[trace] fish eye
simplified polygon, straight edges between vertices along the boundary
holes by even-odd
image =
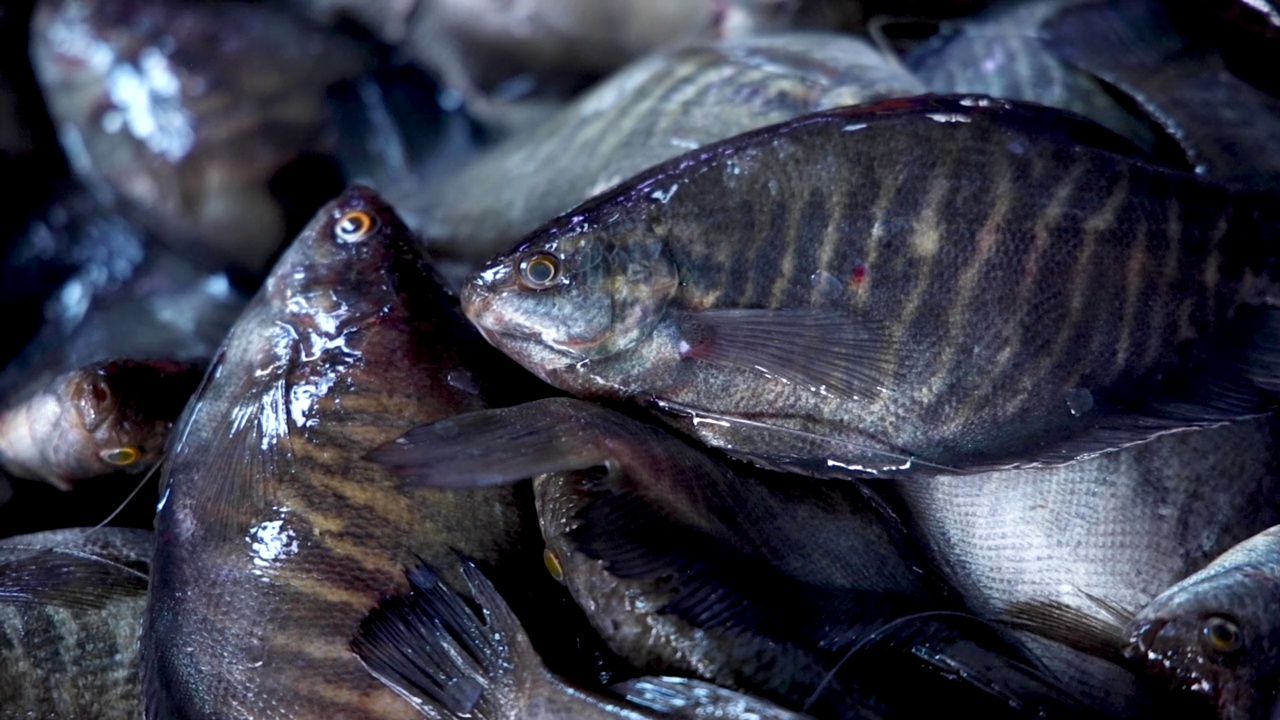
[[[556,283],[560,276],[560,270],[559,259],[553,254],[546,252],[539,251],[526,256],[519,262],[519,272],[518,276],[521,284],[528,289],[537,290],[547,289]]]
[[[364,211],[356,210],[344,214],[337,222],[334,227],[334,234],[339,242],[351,243],[363,241],[376,230],[378,223],[375,217]]]
[[[557,582],[564,583],[564,574],[563,567],[557,555],[549,548],[545,548],[543,555],[544,565],[550,574]]]
[[[133,464],[139,460],[141,456],[140,450],[131,446],[111,449],[103,450],[99,452],[99,457],[106,463],[119,467],[125,467]]]
[[[1231,653],[1243,647],[1243,638],[1239,626],[1232,619],[1219,615],[1213,615],[1208,618],[1203,626],[1203,634],[1206,644],[1210,650],[1220,653]]]

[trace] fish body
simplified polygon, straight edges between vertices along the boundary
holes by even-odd
[[[351,16],[435,75],[461,99],[471,114],[491,126],[506,130],[534,126],[557,108],[561,99],[639,57],[694,41],[736,37],[787,28],[795,24],[828,27],[857,15],[856,4],[806,0],[729,0],[522,0],[513,3],[494,0],[424,0],[379,4],[334,0],[306,0],[312,13],[323,18]]]
[[[587,398],[635,399],[663,411],[706,443],[769,467],[822,476],[924,475],[1067,462],[1175,430],[1258,414],[1270,408],[1276,357],[1251,338],[1269,333],[1274,227],[1265,208],[1212,183],[1133,160],[1118,137],[1071,114],[979,96],[918,98],[823,112],[746,134],[673,159],[544,225],[472,277],[463,291],[463,310],[493,344],[552,384]]]
[[[1185,38],[1170,16],[1176,10],[1155,0],[1093,0],[1073,4],[1043,25],[1044,45],[1059,57],[1115,87],[1142,108],[1184,152],[1188,165],[1200,174],[1224,182],[1274,191],[1280,187],[1280,100],[1241,79],[1229,70],[1222,53],[1216,48]]]
[[[1276,422],[1270,417],[1164,436],[1143,444],[1058,467],[1002,471],[965,477],[922,478],[895,485],[911,510],[912,526],[938,567],[978,616],[999,619],[1071,610],[1104,625],[1116,622],[1109,606],[1130,614],[1148,605],[1157,595],[1251,534],[1280,522]],[[1088,647],[1090,639],[1082,633],[1077,639],[1087,654],[1039,638],[1028,639],[1031,648],[1059,678],[1077,677],[1069,686],[1121,715],[1133,716],[1155,699],[1119,663],[1118,647]]]
[[[1276,660],[1280,637],[1274,617],[1280,602],[1280,585],[1275,581],[1280,568],[1280,528],[1271,527],[1234,546],[1200,570],[1172,586],[1134,616],[1126,628],[1128,656],[1149,674],[1177,690],[1194,693],[1209,701],[1222,720],[1240,720],[1274,717],[1280,678],[1280,661]]]
[[[903,61],[933,93],[978,93],[996,97],[1037,103],[1079,113],[1129,138],[1141,147],[1150,148],[1156,140],[1148,124],[1122,107],[1096,77],[1074,66],[1055,55],[1042,37],[1041,25],[1057,13],[1082,0],[1037,0],[1033,2],[999,5],[979,15],[944,24],[937,35],[913,50]]]
[[[362,457],[367,450],[398,435],[405,425],[484,407],[488,391],[481,368],[498,366],[470,352],[486,349],[466,326],[394,212],[370,190],[355,186],[323,208],[281,259],[216,356],[206,381],[175,428],[165,464],[144,645],[148,717],[217,718],[413,718],[417,711],[366,673],[345,646],[361,619],[382,596],[405,588],[401,569],[417,557],[452,560],[454,548],[500,567],[521,567],[522,547],[537,548],[536,518],[519,503],[518,487],[492,488],[469,493],[404,492],[397,477]],[[527,564],[541,571],[536,549]]]
[[[820,32],[789,32],[693,45],[640,59],[590,89],[545,124],[492,147],[470,164],[423,189],[415,183],[395,192],[411,223],[424,232],[431,253],[465,262],[471,270],[544,222],[641,171],[696,147],[816,110],[924,92],[919,82],[859,38]]]
[[[325,89],[330,84],[362,72],[370,61],[351,40],[325,33],[270,5],[247,3],[211,4],[149,0],[42,0],[32,20],[32,64],[73,170],[107,197],[119,198],[161,237],[212,263],[230,263],[253,272],[263,271],[286,236],[286,211],[275,194],[307,196],[318,191],[310,185],[272,186],[283,168],[307,154],[327,151]],[[314,172],[304,183],[320,183]]]
[[[51,383],[0,411],[0,466],[12,476],[46,481],[62,490],[71,490],[77,482],[122,471],[137,473],[153,468],[163,452],[168,433],[203,377],[205,367],[201,363],[117,360],[97,363],[56,377]]]
[[[643,677],[615,685],[611,692],[574,686],[549,672],[536,653],[517,617],[472,560],[464,560],[462,570],[479,611],[479,615],[455,592],[449,589],[430,566],[420,565],[409,572],[410,592],[384,601],[361,624],[351,646],[367,669],[430,718],[457,718],[555,720],[559,718],[649,720],[660,718],[759,718],[763,720],[800,720],[803,716],[780,707],[702,681],[671,677]]]
[[[36,718],[76,718],[99,720],[134,720],[142,715],[141,683],[138,668],[138,630],[146,602],[147,574],[153,539],[149,531],[125,528],[80,528],[30,534],[0,539],[0,719],[13,720]]]

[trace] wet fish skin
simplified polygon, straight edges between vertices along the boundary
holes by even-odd
[[[1129,644],[1126,653],[1135,663],[1178,690],[1198,694],[1210,700],[1222,720],[1241,720],[1272,717],[1276,701],[1280,664],[1277,660],[1278,637],[1274,609],[1280,602],[1280,586],[1274,581],[1280,569],[1280,527],[1272,527],[1239,543],[1200,570],[1169,588],[1133,618],[1125,630]]]
[[[486,720],[510,719],[549,720],[561,718],[650,720],[658,718],[711,718],[756,717],[764,719],[797,720],[803,716],[759,700],[700,681],[672,677],[638,678],[613,687],[616,695],[573,686],[549,672],[532,647],[518,619],[474,562],[463,558],[462,570],[480,612],[480,617],[425,564],[409,571],[410,593],[385,600],[361,624],[351,646],[367,669],[430,718],[474,717]]]
[[[1274,357],[1247,347],[1253,323],[1267,326],[1272,227],[1263,207],[1197,178],[1141,163],[1117,152],[1129,146],[1091,122],[1037,106],[966,96],[919,98],[818,113],[731,139],[676,158],[551,221],[473,276],[462,292],[464,310],[490,342],[550,383],[585,398],[635,399],[665,412],[706,443],[768,467],[821,476],[914,475],[970,472],[1038,463],[1058,464],[1150,438],[1158,432],[1257,414],[1268,408]],[[1211,359],[1226,377],[1208,379]],[[1220,357],[1237,346],[1246,357]]]
[[[73,170],[106,197],[123,199],[122,204],[161,237],[212,264],[231,263],[251,272],[262,272],[286,236],[285,196],[311,194],[317,174],[289,187],[272,188],[281,171],[307,153],[326,153],[325,86],[363,71],[371,61],[350,39],[325,33],[272,6],[252,3],[206,3],[157,0],[40,0],[32,21],[32,64]]]
[[[1004,619],[1021,606],[1060,604],[1104,622],[1116,622],[1095,598],[1133,614],[1171,585],[1203,567],[1211,559],[1257,531],[1280,523],[1280,468],[1275,460],[1280,424],[1268,417],[1223,426],[1167,435],[1150,442],[1059,467],[1014,470],[964,477],[919,478],[895,484],[910,509],[910,526],[929,550],[931,558],[978,616]],[[1154,699],[1118,667],[1108,667],[1099,657],[1094,669],[1082,667],[1083,679],[1071,685],[1099,695],[1095,702],[1114,707],[1119,715],[1137,714]],[[1081,657],[1050,647],[1044,659],[1060,678],[1067,676],[1062,664],[1080,665]]]
[[[354,187],[324,207],[286,252],[219,351],[205,384],[175,428],[165,469],[144,645],[148,718],[283,717],[413,718],[417,711],[366,673],[345,646],[360,620],[382,595],[404,589],[403,567],[420,557],[444,562],[456,548],[501,568],[539,567],[536,518],[520,501],[519,488],[494,488],[467,493],[405,492],[395,476],[361,457],[367,449],[397,436],[405,425],[484,407],[490,391],[478,367],[510,374],[510,369],[470,352],[486,350],[458,315],[456,302],[442,290],[395,212],[368,188]]]
[[[903,61],[931,91],[937,93],[979,93],[997,97],[1037,103],[1078,113],[1096,121],[1133,141],[1140,147],[1151,149],[1157,140],[1150,126],[1118,104],[1096,78],[1060,59],[1045,44],[1040,27],[1049,18],[1082,0],[1037,0],[1033,2],[998,5],[984,13],[943,25],[938,35],[913,50]]]
[[[146,601],[147,574],[153,539],[149,531],[125,528],[78,528],[11,537],[0,540],[0,694],[0,718],[15,720],[33,718],[93,718],[97,720],[133,720],[141,716],[142,706],[138,660],[138,631]]]
[[[27,398],[0,410],[0,466],[12,476],[45,481],[66,492],[82,481],[123,471],[137,474],[151,469],[160,460],[169,431],[204,376],[205,364],[170,361],[113,360],[94,364],[56,377],[48,386],[38,389]]]
[[[464,263],[469,272],[545,221],[645,169],[701,145],[820,109],[922,93],[924,86],[861,39],[832,33],[788,32],[698,44],[638,60],[592,88],[542,126],[497,145],[458,172],[447,174],[424,189],[416,181],[389,192],[411,224],[424,233],[430,253]]]

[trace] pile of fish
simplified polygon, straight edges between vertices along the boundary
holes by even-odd
[[[1270,0],[1053,0],[866,2],[847,0],[225,0],[27,0],[0,8],[0,165],[12,182],[0,254],[0,300],[13,332],[0,353],[0,718],[431,718],[913,718],[965,711],[990,718],[1272,718],[1280,711],[1280,229],[1280,6]]]

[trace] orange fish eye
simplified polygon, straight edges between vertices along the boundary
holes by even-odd
[[[348,212],[341,217],[334,225],[334,233],[338,241],[348,243],[359,242],[367,238],[377,229],[378,221],[374,216],[364,211],[357,210]]]
[[[119,467],[125,467],[133,464],[141,458],[141,453],[137,448],[131,447],[120,447],[122,448],[107,449],[99,452],[99,457],[106,463]]]
[[[518,277],[521,285],[528,289],[537,290],[547,289],[557,283],[560,277],[560,266],[558,257],[551,253],[539,251],[526,256],[520,260],[518,271]]]

